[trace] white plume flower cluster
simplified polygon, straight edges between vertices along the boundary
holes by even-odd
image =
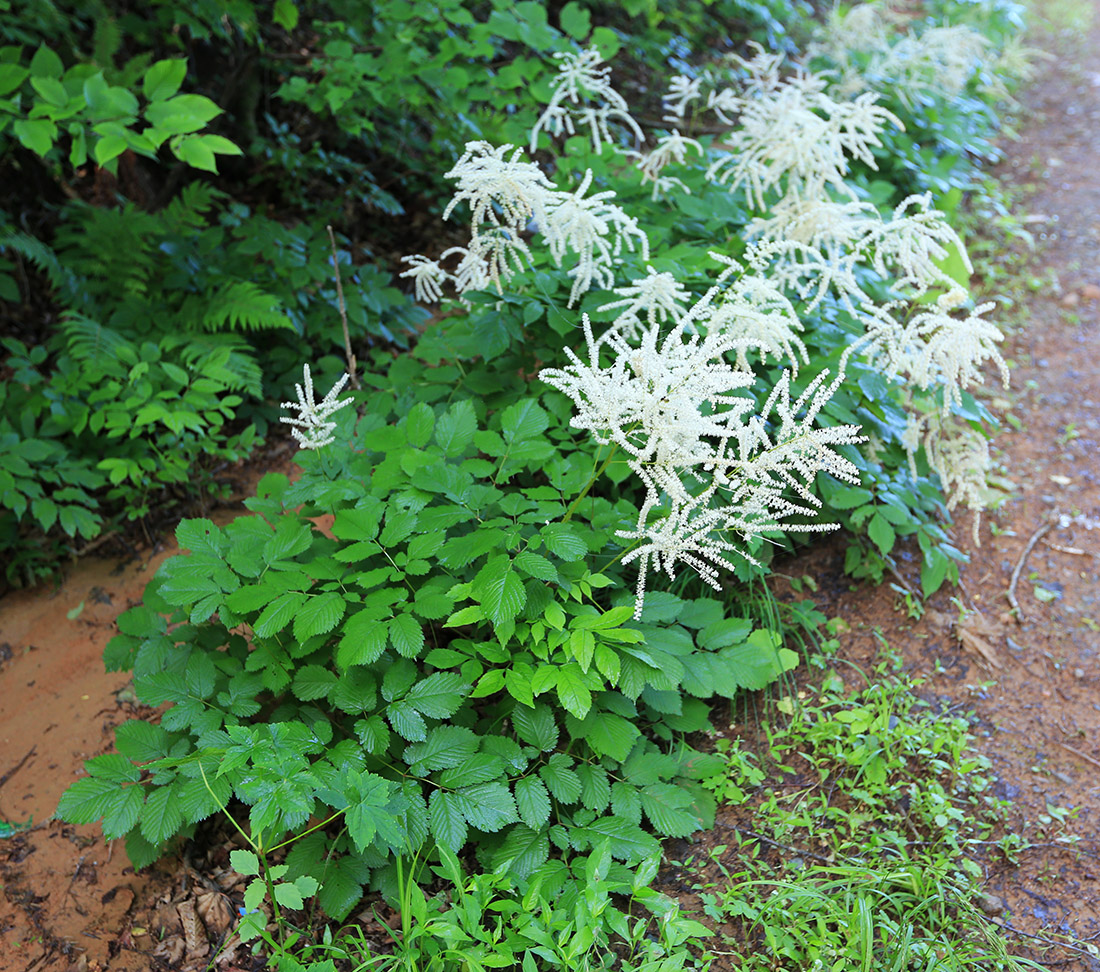
[[[792,402],[787,371],[759,409],[749,391],[756,379],[743,360],[751,341],[733,328],[733,309],[756,293],[774,301],[781,299],[762,282],[744,281],[731,298],[717,301],[727,278],[740,268],[729,260],[716,285],[661,335],[660,309],[676,319],[680,295],[665,289],[666,303],[652,305],[652,323],[641,325],[641,304],[626,303],[629,329],[621,319],[597,339],[586,314],[583,319],[588,360],[567,349],[568,367],[544,369],[538,377],[574,401],[573,426],[590,432],[599,444],[623,450],[631,468],[647,488],[635,528],[618,533],[621,538],[639,542],[622,559],[639,561],[636,611],[640,616],[649,569],[662,570],[673,578],[679,562],[694,568],[706,583],[717,588],[720,568],[731,569],[730,555],[754,562],[746,547],[748,540],[781,529],[788,532],[828,529],[830,525],[789,521],[790,516],[813,517],[821,503],[811,489],[817,473],[823,470],[850,482],[859,482],[858,469],[834,449],[861,441],[858,426],[816,427],[816,417],[837,386],[823,372]]]
[[[610,289],[614,283],[613,267],[620,261],[623,251],[639,250],[644,260],[649,260],[648,238],[635,219],[611,201],[617,194],[611,189],[586,196],[594,178],[589,169],[574,192],[560,191],[535,163],[521,159],[522,151],[509,144],[497,147],[483,141],[467,143],[464,153],[447,175],[459,182],[454,195],[443,214],[447,219],[461,201],[470,204],[472,224],[471,239],[466,247],[450,247],[436,261],[420,254],[402,258],[411,267],[399,276],[413,280],[417,299],[433,302],[442,298],[444,284],[452,283],[459,294],[493,285],[502,293],[502,283],[531,264],[532,254],[523,233],[537,230],[543,237],[553,260],[560,268],[572,252],[577,262],[568,271],[574,282],[569,307],[594,285]],[[441,263],[454,255],[461,259],[453,272],[447,271]]]
[[[551,98],[529,134],[529,151],[536,152],[540,133],[544,131],[553,136],[572,135],[579,129],[587,128],[592,141],[594,153],[599,154],[603,143],[614,144],[609,123],[615,122],[628,128],[639,142],[645,137],[629,111],[625,100],[610,84],[610,70],[597,48],[591,47],[583,51],[558,53],[554,55],[561,63],[552,87]]]
[[[685,137],[677,130],[659,137],[653,149],[646,153],[626,153],[639,159],[635,166],[642,172],[642,185],[653,182],[652,198],[656,200],[663,194],[675,188],[690,194],[690,190],[679,178],[661,174],[670,163],[681,165],[687,164],[689,151],[693,150],[702,156],[704,150],[697,140]]]
[[[297,410],[297,417],[280,416],[280,421],[291,426],[291,434],[304,449],[319,449],[335,440],[332,434],[336,427],[336,423],[328,420],[330,416],[352,402],[352,398],[336,399],[349,379],[347,373],[342,376],[319,404],[315,401],[313,384],[309,364],[304,364],[303,369],[303,383],[295,385],[298,402],[282,402],[279,407]]]
[[[964,245],[941,211],[932,208],[930,192],[905,198],[886,219],[870,202],[784,199],[765,217],[758,217],[748,227],[748,235],[759,242],[750,252],[758,263],[814,307],[832,287],[845,307],[853,314],[874,303],[861,284],[857,270],[862,267],[872,268],[880,280],[889,282],[892,290],[916,298],[935,287],[958,288],[958,284],[940,265],[950,255],[957,252],[967,273],[973,272]]]
[[[918,449],[922,448],[931,468],[939,475],[946,498],[947,509],[953,510],[963,503],[972,513],[972,536],[974,543],[978,546],[981,514],[985,508],[988,476],[993,467],[987,439],[982,433],[952,416],[934,412],[926,414],[910,412],[904,441],[910,458],[911,474],[916,475],[915,456]]]
[[[837,101],[808,81],[814,76],[804,75],[781,82],[774,90],[742,102],[738,126],[723,143],[727,153],[718,157],[707,170],[707,179],[729,185],[731,189],[744,187],[755,205],[764,210],[767,194],[773,190],[798,200],[825,198],[828,188],[847,198],[855,198],[845,179],[851,158],[859,159],[873,169],[878,169],[871,149],[881,145],[880,134],[887,125],[905,128],[897,117],[877,103],[877,94],[866,93],[851,101]]]
[[[978,306],[964,317],[953,316],[951,312],[937,305],[915,314],[901,325],[886,312],[869,328],[875,360],[890,374],[907,378],[912,384],[923,390],[943,388],[943,413],[947,415],[952,405],[961,405],[962,391],[983,380],[979,369],[986,360],[995,363],[1005,387],[1010,383],[1008,367],[997,346],[1004,336],[998,327],[982,317],[996,305],[989,301]]]
[[[617,193],[608,190],[585,197],[594,176],[590,168],[574,193],[556,193],[547,206],[545,221],[539,226],[557,266],[561,266],[569,250],[578,255],[577,263],[569,272],[574,281],[569,300],[570,307],[595,283],[609,290],[614,282],[612,267],[624,248],[631,252],[638,242],[643,259],[649,259],[648,239],[635,220],[619,207],[609,202]]]
[[[623,299],[601,305],[597,311],[621,310],[612,325],[612,330],[618,332],[628,341],[638,338],[644,329],[650,329],[671,319],[675,323],[679,323],[685,316],[685,305],[692,297],[670,272],[658,272],[650,266],[645,277],[633,279],[628,286],[612,289],[614,293]]]
[[[834,89],[847,97],[868,91],[891,91],[909,109],[933,96],[951,101],[959,96],[973,80],[997,98],[1008,98],[1006,78],[1027,78],[1034,52],[1010,42],[1000,53],[983,33],[969,26],[944,24],[926,26],[921,30],[905,29],[906,19],[886,4],[865,3],[851,7],[845,14],[836,10],[819,30],[807,53],[809,57],[824,56],[837,65],[840,77]]]

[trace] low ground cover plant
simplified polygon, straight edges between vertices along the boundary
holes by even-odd
[[[439,967],[683,968],[707,930],[652,888],[663,836],[686,837],[714,822],[716,792],[731,797],[730,762],[702,747],[713,701],[770,686],[798,663],[781,625],[750,606],[743,585],[763,582],[773,560],[822,530],[849,528],[853,574],[880,578],[906,536],[918,540],[924,595],[956,576],[960,557],[944,528],[949,509],[984,507],[988,415],[970,391],[990,364],[1007,380],[998,329],[968,295],[966,248],[948,219],[955,200],[896,158],[925,158],[900,110],[934,112],[966,95],[990,107],[1001,94],[981,87],[1006,38],[961,28],[944,40],[935,16],[903,27],[873,10],[851,16],[884,17],[869,90],[855,90],[852,70],[826,73],[758,47],[718,60],[686,60],[664,90],[665,129],[648,133],[615,83],[599,41],[558,51],[522,116],[530,127],[512,142],[473,138],[454,156],[443,217],[470,226],[463,244],[407,257],[403,274],[421,301],[445,304],[400,354],[389,342],[358,349],[351,374],[333,354],[305,366],[286,421],[300,445],[298,478],[269,474],[232,524],[186,518],[176,532],[183,554],[166,562],[105,653],[111,670],[132,670],[139,699],[166,709],[158,724],[132,720],[117,729],[117,751],[93,758],[58,810],[71,822],[98,821],[144,867],[211,815],[227,814],[245,839],[233,865],[250,877],[239,936],[288,956],[307,899],[338,923],[370,891],[403,908],[404,931],[394,962],[424,957]],[[216,343],[211,366],[245,380],[251,359],[232,334]],[[841,64],[846,21],[832,21],[813,54]],[[960,61],[957,86],[930,84],[944,50]],[[896,69],[911,83],[886,106],[874,86]],[[258,326],[291,332],[295,323],[270,303]],[[154,344],[146,371],[175,375]],[[890,768],[871,759],[860,771],[879,784]],[[216,399],[194,414],[218,430]],[[233,390],[191,382],[185,395]],[[989,111],[972,122],[988,135],[995,120]]]

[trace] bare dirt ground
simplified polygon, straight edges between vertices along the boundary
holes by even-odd
[[[859,664],[879,650],[879,632],[912,670],[927,675],[931,693],[976,712],[980,748],[993,760],[998,795],[1012,801],[1011,823],[1033,843],[1016,868],[991,864],[986,889],[1004,905],[995,915],[1018,951],[1047,939],[1100,940],[1100,520],[1100,38],[1100,16],[1090,30],[1060,41],[1060,57],[1041,66],[1041,76],[1025,94],[1021,140],[1008,143],[999,174],[1011,183],[1035,185],[1026,204],[1041,245],[1030,273],[1047,281],[1017,313],[1026,324],[1007,339],[1005,353],[1014,363],[1012,388],[996,406],[1016,416],[997,439],[1003,474],[1015,485],[1005,503],[983,526],[981,547],[969,545],[965,521],[957,531],[971,558],[961,589],[936,595],[920,621],[911,620],[890,587],[850,589],[840,570],[843,545],[821,547],[799,568],[820,577],[824,610],[852,624],[843,649]],[[50,820],[61,792],[82,773],[82,760],[110,749],[115,724],[156,713],[137,706],[125,674],[104,675],[100,656],[118,613],[135,603],[170,547],[126,562],[92,559],[77,565],[58,587],[9,594],[0,601],[0,822],[33,824],[31,829],[0,831],[0,972],[131,970],[195,965],[236,914],[209,863],[173,859],[135,875],[122,848],[106,845],[96,827],[75,827]],[[1051,968],[1095,971],[1099,964],[1078,947],[1034,953]],[[899,566],[917,587],[916,560]],[[955,598],[973,615],[961,628]],[[1005,597],[1015,575],[1016,612]]]

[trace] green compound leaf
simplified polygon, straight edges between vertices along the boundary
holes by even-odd
[[[435,438],[438,445],[443,449],[445,456],[452,458],[462,455],[472,441],[477,428],[477,420],[473,404],[468,398],[454,404],[435,423]]]
[[[184,822],[175,791],[174,786],[165,786],[154,790],[148,797],[140,815],[140,831],[143,837],[155,846],[161,844],[175,835]]]
[[[552,710],[542,702],[532,706],[517,704],[512,711],[512,719],[515,732],[520,739],[544,752],[552,751],[557,744],[559,732]]]
[[[419,774],[458,766],[477,752],[480,739],[469,728],[455,726],[441,726],[431,730],[426,741],[407,746],[404,753],[405,762],[410,765],[415,773]]]

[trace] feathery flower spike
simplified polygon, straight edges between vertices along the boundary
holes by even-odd
[[[299,401],[281,403],[280,407],[297,410],[298,417],[279,417],[281,422],[292,426],[291,433],[304,449],[318,449],[334,441],[333,431],[336,427],[336,422],[328,421],[328,417],[354,400],[350,397],[338,401],[337,397],[350,377],[346,373],[342,376],[320,403],[315,402],[313,385],[309,365],[303,364],[303,385],[294,385]]]

